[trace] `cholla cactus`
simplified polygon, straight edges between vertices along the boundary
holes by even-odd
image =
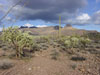
[[[67,48],[70,48],[72,43],[70,40],[66,40],[65,43],[64,43]]]
[[[71,37],[64,38],[63,37],[62,42],[64,42],[64,44],[67,48],[71,48],[76,47],[87,46],[85,45],[91,42],[91,40],[90,39],[82,37],[76,36],[69,36]]]
[[[33,36],[29,35],[28,33],[24,33],[17,28],[19,27],[10,27],[8,28],[3,32],[2,37],[2,38],[4,42],[12,44],[16,49],[16,55],[17,57],[21,57],[22,54],[23,56],[23,48],[27,47],[28,48],[32,48],[33,44],[34,46],[34,42],[33,39],[34,41]]]
[[[73,47],[77,47],[79,44],[79,38],[75,37],[73,37],[72,36],[71,41]]]
[[[88,38],[82,38],[84,37],[80,38],[80,41],[83,46],[87,46],[85,45],[91,42],[92,41]]]

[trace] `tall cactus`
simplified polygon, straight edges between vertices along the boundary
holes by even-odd
[[[23,54],[23,50],[25,47],[29,48],[33,48],[32,47],[34,44],[33,36],[29,35],[28,32],[24,33],[17,28],[19,27],[10,27],[6,29],[2,34],[2,39],[4,42],[12,44],[16,49],[16,57],[21,57]]]
[[[58,36],[60,39],[61,33],[61,16],[59,16],[59,27]]]

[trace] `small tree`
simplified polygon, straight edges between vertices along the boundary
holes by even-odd
[[[34,44],[34,41],[33,36],[29,35],[28,32],[22,32],[22,31],[17,28],[19,27],[11,27],[7,28],[7,29],[3,31],[2,35],[2,39],[4,42],[12,44],[14,46],[16,50],[16,57],[20,57],[19,58],[23,55],[23,50],[24,48],[28,48],[31,49]]]

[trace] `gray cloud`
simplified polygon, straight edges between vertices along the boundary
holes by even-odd
[[[79,9],[84,7],[87,3],[87,1],[85,0],[29,0],[25,3],[28,4],[24,7],[22,7],[24,4],[26,0],[22,0],[24,1],[22,2],[15,8],[14,7],[13,13],[14,15],[19,16],[21,20],[33,20],[40,19],[46,21],[54,21],[58,20],[59,15],[61,15],[63,20],[70,18],[68,17],[73,17]],[[19,0],[12,0],[13,2],[14,3],[15,3]]]
[[[86,24],[91,25],[92,24],[96,25],[100,25],[100,10],[95,12],[91,15],[93,16],[91,16],[87,13],[83,13],[80,15],[76,15],[76,17],[67,19],[68,20],[64,20],[64,23],[69,23],[75,25],[88,25]]]
[[[82,13],[78,15],[77,13],[76,17],[68,19],[69,20],[64,20],[64,23],[67,23],[75,25],[81,25],[90,24],[91,22],[91,16],[90,16],[86,13]]]
[[[5,20],[11,22],[12,22],[14,18],[14,21],[16,17],[17,18],[21,20],[37,20],[39,19],[44,21],[46,22],[50,21],[48,22],[56,22],[57,24],[59,17],[60,14],[62,18],[62,22],[64,23],[68,23],[78,25],[91,24],[95,24],[99,25],[100,23],[100,11],[94,12],[95,13],[91,16],[88,15],[88,13],[83,13],[79,12],[79,8],[80,9],[86,6],[87,4],[87,0],[22,0],[22,2],[14,8],[13,9],[10,16],[10,19],[8,15],[5,19]],[[4,5],[1,2],[0,5],[0,17],[4,15],[4,14],[7,10],[7,9],[11,7],[10,5],[13,5],[19,1],[17,0],[9,0],[9,2]],[[23,8],[23,6],[25,3],[26,5]],[[4,1],[7,2],[7,0]],[[99,1],[100,1],[100,0],[96,0]]]
[[[92,22],[95,24],[100,25],[100,10],[96,12],[95,12],[92,17]]]
[[[6,13],[5,12],[4,8],[0,7],[0,17],[4,14],[2,13]]]

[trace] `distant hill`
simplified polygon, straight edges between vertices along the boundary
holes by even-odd
[[[24,26],[20,26],[20,28],[38,28],[35,26],[30,26],[32,27]]]
[[[30,28],[19,28],[23,31],[31,31],[31,33],[29,34],[36,35],[52,35],[56,36],[58,33],[59,27],[57,26],[50,26],[46,27],[42,27]],[[61,34],[64,35],[71,35],[76,34],[81,35],[85,33],[89,33],[96,32],[98,31],[92,31],[80,29],[75,28],[70,25],[66,25],[65,27],[61,27]]]

